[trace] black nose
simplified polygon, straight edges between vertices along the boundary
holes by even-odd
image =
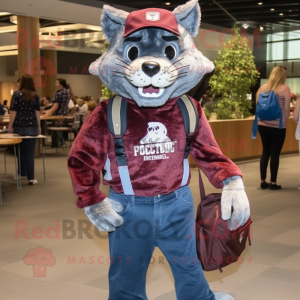
[[[158,63],[151,61],[147,61],[142,64],[142,69],[144,72],[145,73],[150,77],[152,77],[157,74],[160,70],[160,65]]]

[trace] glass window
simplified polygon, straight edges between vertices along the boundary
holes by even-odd
[[[284,32],[278,32],[280,33],[268,34],[267,39],[268,42],[277,41],[281,41],[285,39],[284,34]]]
[[[289,41],[287,43],[288,50],[287,53],[287,59],[299,59],[300,57],[300,38],[299,40]]]
[[[288,37],[290,39],[300,39],[300,30],[296,30],[298,31],[290,31]]]
[[[275,43],[271,43],[267,45],[267,60],[278,60],[283,59],[283,49],[284,43],[282,42],[277,42]]]

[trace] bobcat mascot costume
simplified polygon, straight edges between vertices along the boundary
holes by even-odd
[[[101,23],[102,29],[110,45],[106,52],[90,66],[90,72],[98,76],[107,87],[118,95],[113,99],[101,102],[85,122],[73,145],[68,160],[68,164],[75,192],[78,197],[77,206],[84,209],[87,216],[100,231],[108,231],[110,255],[114,260],[109,269],[109,300],[146,300],[146,274],[151,257],[156,246],[162,251],[169,263],[174,277],[177,300],[231,300],[233,296],[223,293],[212,293],[203,273],[202,267],[197,258],[194,229],[195,221],[193,200],[189,185],[190,175],[186,152],[190,153],[215,188],[223,188],[221,203],[222,218],[228,221],[231,231],[246,222],[250,213],[248,200],[244,188],[239,168],[220,151],[212,132],[199,103],[184,95],[200,81],[204,74],[213,71],[214,65],[198,51],[194,44],[193,39],[197,34],[200,23],[200,8],[197,0],[192,0],[172,11],[153,8],[136,11],[129,13],[104,5]],[[199,121],[188,143],[184,121],[178,102],[179,98],[189,99],[191,107],[199,116]],[[110,185],[110,194],[107,198],[99,188],[101,170],[104,175],[104,184]],[[126,111],[125,121],[118,122],[118,116]],[[113,107],[118,102],[122,103],[119,110]],[[111,126],[116,130],[115,135],[110,131]],[[122,124],[122,132],[116,133]],[[123,257],[120,264],[118,257]]]

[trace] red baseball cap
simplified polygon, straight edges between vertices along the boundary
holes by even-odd
[[[131,12],[127,17],[125,25],[125,31],[123,37],[125,37],[138,30],[144,28],[151,27],[155,27],[167,30],[179,36],[180,34],[178,28],[178,24],[174,14],[166,9],[152,8],[145,9]]]

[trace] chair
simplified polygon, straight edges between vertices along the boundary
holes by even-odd
[[[59,137],[58,140],[58,144],[60,143],[60,139],[63,138],[62,132],[66,132],[68,133],[68,139],[70,142],[70,148],[72,144],[71,138],[69,138],[69,133],[72,133],[74,129],[75,119],[75,117],[73,116],[68,116],[70,117],[65,117],[61,122],[60,120],[57,124],[57,127],[48,127],[48,130],[51,131],[55,131],[57,132]]]

